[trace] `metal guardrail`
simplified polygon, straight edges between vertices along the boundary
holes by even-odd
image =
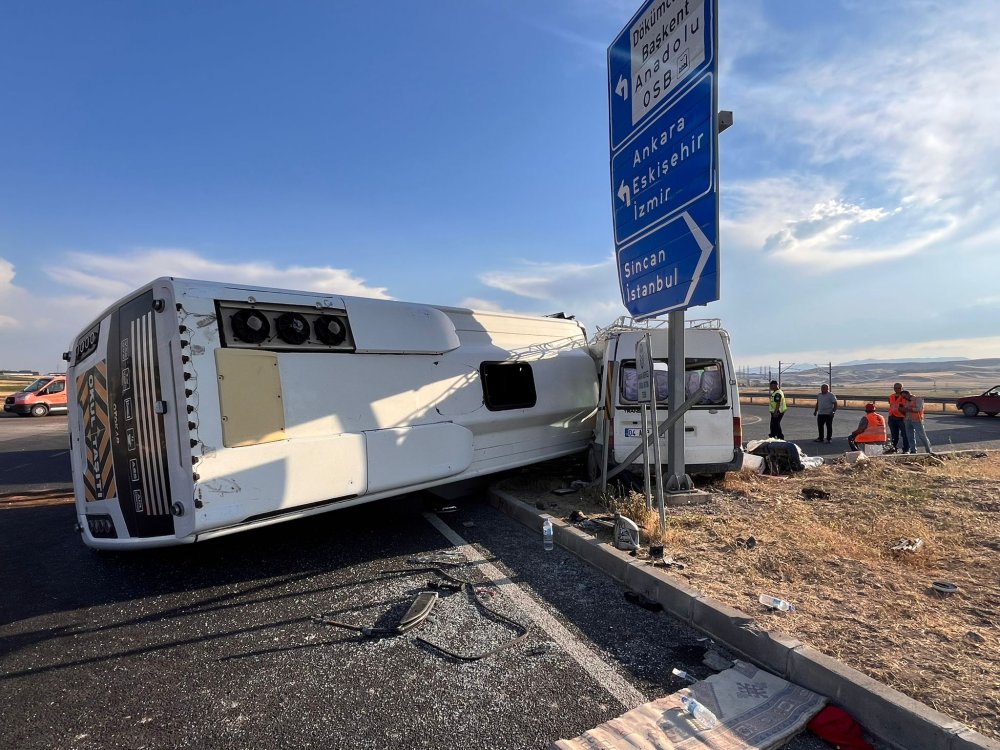
[[[867,403],[875,403],[877,411],[888,411],[889,406],[887,396],[878,396],[858,394],[839,395],[835,394],[838,402],[838,408],[862,408]],[[956,405],[957,397],[947,397],[923,396],[926,411],[960,413]],[[792,394],[785,392],[786,403],[790,406],[811,407],[816,404],[816,394]],[[740,390],[740,402],[746,404],[767,404],[769,400],[769,393],[762,391],[744,391]]]

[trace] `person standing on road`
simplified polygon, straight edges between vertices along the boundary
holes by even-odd
[[[910,444],[905,427],[905,415],[901,408],[904,401],[902,384],[898,382],[893,384],[893,393],[888,396],[889,412],[888,423],[891,435],[891,452],[896,452],[901,438],[903,454],[909,452]]]
[[[876,412],[875,403],[867,403],[865,407],[865,414],[861,419],[857,429],[850,434],[848,440],[851,450],[863,450],[864,444],[881,445],[886,444],[886,420]]]
[[[772,380],[769,384],[769,389],[770,393],[769,402],[770,423],[769,428],[769,437],[784,440],[784,435],[781,428],[781,420],[787,410],[787,405],[784,393],[778,386],[778,381]]]
[[[817,419],[818,437],[814,442],[820,443],[824,442],[824,425],[826,429],[826,437],[825,442],[830,443],[832,440],[832,429],[833,419],[837,409],[837,401],[836,396],[829,391],[828,385],[823,384],[817,398],[816,404],[814,408],[814,415]]]
[[[913,395],[909,391],[903,390],[902,395],[906,398],[902,409],[905,415],[905,425],[910,454],[916,454],[916,442],[919,437],[926,449],[927,453],[933,455],[932,449],[924,427],[924,399]]]

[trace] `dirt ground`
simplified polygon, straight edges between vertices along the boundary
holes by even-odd
[[[753,615],[762,628],[785,632],[995,739],[1000,735],[1000,453],[979,453],[943,457],[885,457],[855,464],[833,463],[789,477],[765,477],[744,470],[710,486],[707,504],[667,509],[665,554],[686,567],[668,572],[719,601]],[[504,480],[500,487],[531,503],[543,503],[551,514],[566,518],[574,509],[593,514],[617,509],[635,519],[651,537],[657,533],[657,513],[646,514],[644,497],[638,493],[606,493],[587,489],[561,496],[550,492],[580,477],[579,467],[565,461],[530,468]],[[757,600],[762,592],[793,602],[796,611],[787,613],[765,609]],[[943,580],[959,586],[955,594],[938,594],[931,584]],[[923,541],[916,552],[892,550],[902,540]]]

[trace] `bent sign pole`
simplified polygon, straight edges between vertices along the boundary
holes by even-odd
[[[684,401],[684,309],[719,299],[718,109],[717,0],[646,0],[608,48],[610,166],[616,263],[623,304],[637,321],[669,313],[670,392],[674,402]],[[690,490],[691,482],[684,471],[684,420],[676,420],[668,433],[669,490]]]

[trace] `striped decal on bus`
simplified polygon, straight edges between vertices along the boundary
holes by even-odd
[[[144,500],[141,507],[135,507],[136,512],[151,516],[161,516],[170,514],[170,505],[165,477],[165,457],[163,453],[163,439],[161,419],[155,412],[155,403],[158,396],[157,389],[155,340],[153,333],[153,313],[150,312],[130,322],[130,336],[132,340],[132,360],[134,368],[135,416],[136,429],[139,447],[140,473]]]

